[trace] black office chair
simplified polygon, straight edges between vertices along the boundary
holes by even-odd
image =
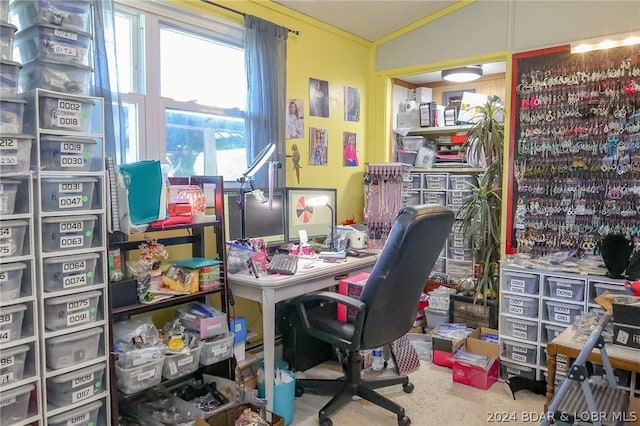
[[[301,296],[292,301],[298,312],[303,329],[311,335],[336,347],[344,354],[342,363],[344,376],[336,380],[301,379],[297,381],[298,395],[307,392],[335,395],[319,412],[319,425],[332,426],[330,416],[354,397],[359,396],[396,414],[399,426],[411,425],[411,420],[405,414],[404,408],[373,390],[379,388],[402,383],[404,392],[410,393],[414,390],[406,375],[362,379],[360,349],[372,349],[390,344],[407,333],[415,320],[421,293],[453,224],[454,213],[442,206],[432,204],[401,208],[379,258],[372,271],[359,300],[332,292],[324,291]],[[317,309],[318,302],[345,304],[358,310],[354,322],[339,322],[335,316],[326,316],[327,309]]]

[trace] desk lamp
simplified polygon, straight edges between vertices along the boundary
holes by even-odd
[[[325,196],[319,196],[306,200],[305,205],[314,207],[317,206],[324,206],[328,207],[331,213],[331,225],[330,236],[329,251],[334,252],[335,250],[335,242],[334,235],[335,223],[335,219],[334,210],[329,203],[329,197]]]
[[[247,192],[251,192],[256,199],[261,203],[265,203],[267,200],[262,192],[254,187],[254,180],[250,178],[261,169],[275,150],[276,145],[272,143],[262,149],[262,150],[249,166],[245,172],[237,180],[240,184],[240,190],[238,202],[238,207],[241,213],[241,239],[240,241],[243,245],[247,243],[246,233],[245,194]],[[247,191],[246,184],[249,184],[250,191]]]

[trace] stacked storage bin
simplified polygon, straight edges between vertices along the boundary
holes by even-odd
[[[38,314],[35,285],[35,272],[34,223],[33,186],[30,169],[31,145],[34,137],[23,134],[23,121],[25,101],[18,96],[18,80],[21,67],[20,63],[13,60],[13,49],[16,27],[8,22],[8,0],[0,0],[0,112],[0,202],[0,425],[42,423],[42,414],[40,360],[40,346],[37,332]]]
[[[34,134],[34,148],[30,167],[36,173],[35,224],[34,238],[39,255],[36,262],[38,305],[41,320],[37,328],[42,348],[40,362],[43,373],[43,414],[46,424],[61,424],[86,418],[100,424],[110,424],[109,411],[107,331],[106,222],[103,103],[101,98],[91,97],[92,86],[90,16],[91,2],[84,0],[12,0],[8,13],[10,21],[18,28],[14,43],[14,57],[23,65],[17,83],[18,91],[26,102],[25,113],[25,130]]]

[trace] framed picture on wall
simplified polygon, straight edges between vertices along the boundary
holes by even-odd
[[[463,89],[465,90],[451,91],[443,92],[442,99],[442,104],[445,108],[448,107],[460,107],[461,102],[464,91],[465,92],[475,93],[475,89]]]
[[[287,198],[287,219],[288,229],[287,234],[289,241],[295,241],[299,240],[299,231],[305,230],[310,238],[326,237],[330,232],[333,217],[335,217],[337,192],[335,188],[296,188],[286,188]],[[327,197],[328,200],[327,205],[307,205],[307,200],[317,197]]]

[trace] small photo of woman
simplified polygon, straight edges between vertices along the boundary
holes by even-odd
[[[318,117],[329,117],[329,82],[325,80],[321,80],[313,78],[310,78],[309,84],[310,94],[310,115]]]
[[[357,156],[357,137],[356,133],[348,132],[343,132],[343,150],[344,166],[358,166],[359,162]]]
[[[299,139],[304,137],[304,120],[303,99],[289,99],[287,102],[286,127],[286,139]]]
[[[314,128],[312,126],[310,129],[310,165],[327,165],[327,137],[328,139],[327,129]]]
[[[345,86],[344,90],[345,92],[344,96],[345,102],[345,121],[358,122],[360,117],[360,93],[359,89],[353,87],[349,87]]]

